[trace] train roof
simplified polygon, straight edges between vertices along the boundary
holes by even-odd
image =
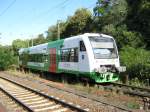
[[[76,39],[78,38],[82,38],[86,36],[86,37],[93,36],[98,36],[102,37],[106,38],[104,37],[109,38],[113,38],[113,37],[105,34],[95,33],[85,33],[80,35],[74,36],[70,36],[72,37],[65,38],[65,41],[67,39],[68,40],[77,38]]]
[[[105,34],[99,33],[85,33],[82,35],[80,36],[100,36],[106,38],[104,37],[109,38],[113,38],[113,37]]]
[[[18,54],[22,54],[24,52],[28,52],[28,48],[20,48],[18,52],[20,53]]]
[[[27,48],[22,48],[19,50],[19,54],[22,54],[23,52],[36,53],[46,53],[47,47],[48,44],[53,42],[49,42],[47,43],[41,44]],[[70,36],[72,37],[65,38],[65,40],[69,40],[83,38],[86,36],[86,37],[91,36],[99,36],[108,38],[112,38],[114,37],[105,34],[95,33],[85,33],[80,35],[74,36]],[[55,40],[57,41],[52,41],[54,42],[58,42],[61,40]]]
[[[43,43],[45,44],[42,44],[34,46],[27,48],[22,48],[19,50],[19,54],[22,54],[24,52],[28,52],[29,54],[40,53],[46,53],[48,43]]]

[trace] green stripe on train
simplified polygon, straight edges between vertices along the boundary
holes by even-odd
[[[60,54],[60,47],[62,47],[64,42],[64,39],[59,40],[51,42],[48,43],[48,51],[50,48],[56,48],[56,64],[57,66],[56,66],[57,68],[56,68],[56,72],[59,73],[60,71],[58,70],[58,64],[60,62],[60,55],[59,55]],[[49,58],[48,58],[48,64],[46,66],[47,71],[49,71],[49,67],[50,67],[50,54],[48,55]],[[49,51],[48,52],[49,52]]]
[[[83,72],[71,70],[59,69],[59,71],[66,73],[74,74],[78,77],[86,77],[93,80],[98,83],[99,83],[102,82],[100,83],[105,82],[110,82],[117,81],[119,79],[118,74],[109,72],[103,73],[89,72]],[[112,76],[107,78],[108,75]]]

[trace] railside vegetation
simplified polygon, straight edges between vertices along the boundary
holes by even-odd
[[[68,16],[67,20],[59,22],[60,32],[60,39],[67,38],[67,37],[88,32],[95,32],[108,34],[113,36],[116,40],[120,54],[121,64],[126,66],[127,68],[126,74],[128,75],[130,80],[136,79],[140,82],[146,79],[150,80],[150,0],[98,0],[94,7],[92,12],[86,8],[77,9],[73,16]],[[0,70],[8,69],[11,65],[16,64],[17,56],[17,52],[19,48],[23,47],[27,47],[31,45],[32,41],[30,40],[20,40],[18,39],[13,41],[12,46],[0,46]],[[55,24],[47,29],[47,34],[46,39],[43,34],[39,34],[37,37],[33,39],[33,45],[36,45],[47,42],[57,40],[57,25],[59,24]]]

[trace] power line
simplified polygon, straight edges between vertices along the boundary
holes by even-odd
[[[61,6],[65,4],[65,3],[69,1],[70,0],[64,0],[64,1],[60,3],[49,9],[44,12],[43,12],[37,16],[40,17],[42,16],[40,15],[45,15],[55,10],[56,9],[57,9]]]
[[[68,0],[63,4],[62,4],[61,8],[65,8],[66,6],[67,5],[71,2]]]
[[[31,20],[35,22],[37,21],[45,16],[50,13],[51,13],[51,14],[55,12],[56,9],[58,9],[67,2],[70,0],[64,0],[64,1],[59,3],[59,4],[56,5],[51,8],[50,8],[47,10],[39,14],[38,15],[38,16],[34,17],[36,18]],[[34,22],[30,23],[33,24],[33,23]]]
[[[17,0],[13,0],[8,6],[7,8],[0,13],[0,17],[1,16],[6,13],[7,10],[13,6],[13,5],[16,1]]]
[[[92,4],[85,9],[89,9],[96,5],[95,3],[93,4]]]
[[[43,16],[42,15],[46,15],[50,13],[53,14],[55,12],[55,10],[61,8],[61,6],[65,7],[67,2],[68,2],[69,0],[65,0],[59,3],[60,3],[52,7],[53,7],[39,14],[36,18],[36,19],[33,20],[35,22],[35,21],[38,21],[40,18],[43,18]],[[37,30],[39,31],[44,28],[40,28],[40,30]],[[32,23],[33,24],[33,23]],[[47,27],[47,26],[46,27]],[[45,28],[45,27],[44,27]]]

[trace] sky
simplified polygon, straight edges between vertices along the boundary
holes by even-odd
[[[75,11],[79,8],[87,8],[92,11],[95,6],[97,0],[0,0],[0,44],[5,45],[11,45],[13,40],[18,39],[23,39],[21,40],[29,39],[37,37],[37,35],[45,32],[51,25],[55,25],[57,22],[57,20],[65,21],[69,15],[70,16],[73,15]]]

